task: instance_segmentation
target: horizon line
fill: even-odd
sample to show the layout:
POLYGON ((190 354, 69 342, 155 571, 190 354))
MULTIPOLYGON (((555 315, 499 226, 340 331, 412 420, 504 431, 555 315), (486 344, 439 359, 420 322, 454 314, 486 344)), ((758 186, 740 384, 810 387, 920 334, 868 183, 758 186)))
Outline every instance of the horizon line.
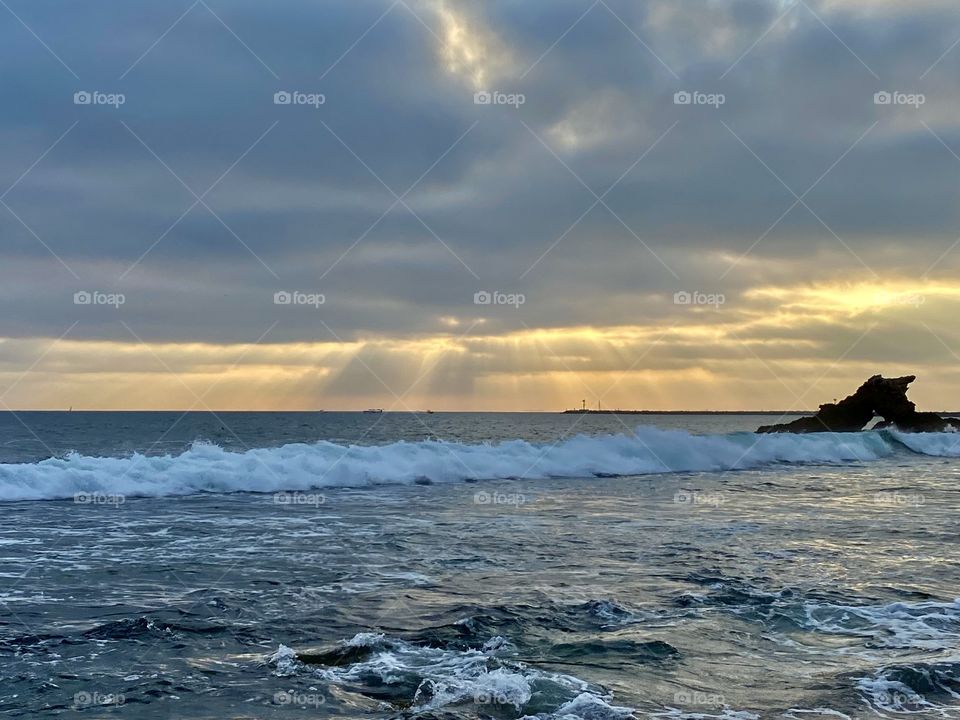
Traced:
MULTIPOLYGON (((490 410, 474 410, 470 409, 452 410, 382 410, 382 414, 505 414, 612 415, 623 414, 664 415, 729 414, 733 415, 774 414, 792 415, 801 414, 815 414, 817 410, 769 410, 749 409, 743 410, 709 409, 686 410, 680 409, 661 410, 631 409, 619 409, 599 411, 592 410, 583 413, 580 409, 490 410)), ((30 412, 68 413, 73 412, 97 413, 134 412, 176 413, 247 413, 374 414, 365 409, 266 409, 168 408, 164 409, 150 408, 115 408, 111 409, 71 408, 7 408, 0 409, 0 414, 30 412)))

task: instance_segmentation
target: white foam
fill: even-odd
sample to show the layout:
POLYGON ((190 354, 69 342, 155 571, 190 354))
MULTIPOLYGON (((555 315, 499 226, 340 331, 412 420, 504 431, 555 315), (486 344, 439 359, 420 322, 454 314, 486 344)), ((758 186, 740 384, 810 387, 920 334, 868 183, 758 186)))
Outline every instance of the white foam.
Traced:
POLYGON ((892 437, 915 453, 940 457, 960 457, 960 433, 955 431, 938 433, 907 433, 892 429, 888 431, 892 437))
POLYGON ((333 667, 314 667, 310 669, 317 677, 334 684, 370 684, 391 686, 401 692, 406 688, 412 691, 411 710, 416 713, 469 704, 498 715, 502 709, 510 708, 518 713, 530 703, 535 691, 556 697, 560 710, 548 716, 569 720, 579 717, 590 720, 622 718, 621 710, 630 713, 630 709, 610 707, 598 694, 599 689, 573 676, 534 669, 523 664, 496 660, 496 652, 504 646, 488 647, 484 650, 455 650, 414 645, 401 640, 365 633, 343 644, 351 646, 361 645, 373 649, 370 654, 349 665, 333 667), (607 708, 610 714, 578 713, 576 709, 607 708))
MULTIPOLYGON (((321 488, 413 483, 426 478, 434 482, 452 482, 470 479, 544 478, 640 475, 682 471, 717 471, 756 468, 779 463, 824 463, 865 462, 893 454, 896 443, 883 433, 780 435, 729 434, 725 435, 693 435, 684 431, 639 427, 634 434, 575 437, 552 446, 516 440, 495 444, 469 445, 442 441, 400 442, 377 446, 345 446, 324 442, 232 452, 211 444, 198 443, 179 455, 150 456, 136 455, 121 458, 93 457, 74 454, 33 463, 0 465, 0 501, 71 498, 85 492, 88 502, 128 497, 182 495, 206 492, 260 492, 301 491, 321 488)), ((940 441, 927 437, 905 439, 920 448, 940 441)))
POLYGON ((589 693, 582 693, 565 704, 549 717, 559 720, 619 720, 627 718, 633 718, 635 712, 632 708, 609 705, 604 699, 589 693))
POLYGON ((288 677, 296 674, 298 661, 296 653, 293 649, 280 643, 277 651, 268 658, 267 663, 275 668, 273 674, 280 677, 288 677))
POLYGON ((719 714, 715 714, 695 712, 687 712, 674 708, 672 708, 666 711, 647 714, 649 717, 658 720, 759 720, 760 716, 749 711, 737 711, 726 708, 722 710, 719 714))
POLYGON ((805 604, 805 610, 809 625, 818 631, 829 634, 871 638, 875 644, 889 648, 911 648, 935 651, 955 647, 960 641, 960 599, 951 603, 929 602, 910 603, 898 602, 880 606, 850 606, 814 603, 805 604))
POLYGON ((867 678, 862 678, 857 682, 857 686, 864 695, 868 698, 871 705, 878 709, 898 713, 914 713, 923 708, 931 708, 938 707, 931 703, 907 685, 901 682, 884 678, 881 671, 877 677, 867 678))
POLYGON ((492 705, 511 706, 518 711, 531 700, 533 690, 527 677, 519 672, 513 672, 504 668, 497 668, 487 672, 482 672, 472 677, 457 673, 449 677, 428 679, 432 696, 428 701, 414 706, 416 712, 442 708, 467 701, 482 707, 492 705))

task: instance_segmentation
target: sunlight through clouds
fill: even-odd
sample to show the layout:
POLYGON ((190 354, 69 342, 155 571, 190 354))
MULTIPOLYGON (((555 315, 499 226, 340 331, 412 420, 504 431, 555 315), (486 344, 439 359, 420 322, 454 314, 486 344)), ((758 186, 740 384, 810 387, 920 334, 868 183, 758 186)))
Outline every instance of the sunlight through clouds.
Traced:
MULTIPOLYGON (((763 287, 750 290, 718 307, 689 307, 670 322, 628 326, 544 328, 484 335, 482 323, 470 319, 475 331, 465 336, 455 334, 467 319, 439 318, 453 333, 405 339, 371 336, 354 341, 264 344, 156 343, 146 347, 127 343, 60 340, 12 390, 8 403, 32 402, 49 409, 61 408, 65 397, 77 408, 102 409, 124 407, 134 396, 140 408, 169 409, 191 405, 200 397, 213 408, 354 409, 386 397, 399 411, 410 407, 547 410, 560 410, 590 391, 616 407, 679 408, 776 406, 783 386, 766 381, 781 374, 799 386, 815 381, 863 332, 863 319, 876 326, 864 352, 911 326, 911 342, 886 352, 890 367, 926 362, 928 378, 915 394, 937 398, 937 377, 953 377, 956 360, 934 334, 914 331, 925 322, 939 327, 960 310, 960 285, 892 281, 876 283, 763 287), (736 387, 738 375, 753 377, 748 400, 736 387)), ((51 341, 7 339, 0 343, 0 380, 11 384, 17 380, 17 366, 44 351, 51 341)), ((871 367, 855 353, 832 381, 841 386, 871 367)), ((960 343, 960 334, 944 334, 945 342, 960 343)))
POLYGON ((486 27, 481 17, 468 11, 470 5, 459 0, 429 0, 440 22, 440 35, 442 43, 439 52, 444 66, 449 72, 462 77, 477 91, 488 89, 490 82, 501 74, 510 70, 513 64, 510 52, 490 28, 486 27))
POLYGON ((118 5, 108 13, 65 4, 57 23, 44 21, 42 7, 23 2, 24 18, 48 48, 16 22, 0 26, 0 40, 26 64, 0 127, 7 154, 0 223, 5 249, 0 267, 0 389, 12 407, 188 407, 194 390, 218 407, 384 407, 416 382, 409 403, 435 408, 562 409, 617 381, 607 400, 618 406, 730 407, 737 373, 751 377, 751 398, 771 407, 791 401, 776 375, 808 384, 825 372, 844 383, 874 372, 919 374, 918 395, 948 392, 960 342, 955 323, 960 265, 956 181, 960 168, 960 127, 954 78, 960 66, 960 21, 953 4, 930 0, 907 5, 882 0, 511 2, 415 0, 405 3, 332 1, 318 5, 195 7, 174 26, 167 8, 118 5), (94 47, 104 76, 78 65, 94 47), (48 47, 75 69, 82 82, 49 54, 48 47), (92 102, 120 92, 123 104, 92 102))

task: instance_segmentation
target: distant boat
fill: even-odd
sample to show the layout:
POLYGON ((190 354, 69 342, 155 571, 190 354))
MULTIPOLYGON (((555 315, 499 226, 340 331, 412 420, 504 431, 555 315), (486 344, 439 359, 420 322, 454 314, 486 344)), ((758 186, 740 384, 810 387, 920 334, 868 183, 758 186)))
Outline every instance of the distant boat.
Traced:
POLYGON ((430 410, 426 410, 426 414, 434 414, 434 411, 430 410))
POLYGON ((380 408, 370 408, 372 409, 367 409, 363 411, 363 413, 368 414, 382 414, 384 409, 380 408))

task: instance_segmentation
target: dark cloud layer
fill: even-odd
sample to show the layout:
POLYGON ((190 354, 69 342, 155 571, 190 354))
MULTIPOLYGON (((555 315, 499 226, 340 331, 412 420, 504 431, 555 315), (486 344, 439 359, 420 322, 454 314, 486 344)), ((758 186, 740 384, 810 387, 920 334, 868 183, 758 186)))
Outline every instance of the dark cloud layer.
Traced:
MULTIPOLYGON (((5 197, 0 212, 0 336, 57 337, 77 319, 76 338, 129 340, 131 329, 146 341, 248 342, 277 320, 274 342, 451 332, 443 318, 486 319, 485 331, 670 322, 677 309, 663 300, 679 289, 725 292, 731 299, 757 285, 837 279, 846 274, 921 277, 960 235, 956 188, 960 172, 960 139, 955 82, 960 50, 933 64, 960 36, 960 14, 947 4, 921 3, 906 10, 883 2, 629 2, 560 2, 323 2, 82 3, 10 0, 10 8, 50 49, 10 15, 0 27, 3 167, 0 194, 73 127, 5 197), (117 311, 73 305, 73 293, 83 289, 124 292, 128 302, 117 311), (274 306, 273 293, 283 289, 325 293, 321 309, 274 306), (521 309, 475 306, 472 296, 480 289, 525 293, 521 309), (73 93, 83 90, 122 92, 127 100, 120 108, 74 105, 73 93), (525 95, 520 108, 473 104, 478 88, 525 95), (874 93, 885 90, 925 94, 922 107, 875 105, 874 93), (274 105, 277 90, 324 93, 321 107, 274 105), (675 105, 679 90, 724 94, 722 107, 675 105), (381 220, 381 215, 427 170, 420 183, 381 220), (205 199, 171 227, 218 180, 205 199), (802 204, 780 217, 808 189, 802 204)), ((958 258, 948 253, 930 275, 949 278, 958 258)))

